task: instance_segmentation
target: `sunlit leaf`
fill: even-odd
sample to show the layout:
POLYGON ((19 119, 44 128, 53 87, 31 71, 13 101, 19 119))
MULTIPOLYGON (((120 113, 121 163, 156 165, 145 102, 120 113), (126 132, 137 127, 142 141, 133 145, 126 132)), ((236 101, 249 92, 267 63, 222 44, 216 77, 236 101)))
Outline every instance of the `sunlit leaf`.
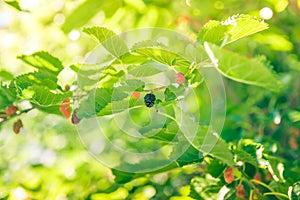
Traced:
POLYGON ((58 89, 57 80, 57 78, 48 73, 34 72, 31 73, 23 74, 19 76, 18 76, 14 79, 14 83, 16 87, 18 90, 19 91, 23 89, 25 89, 30 86, 36 85, 40 86, 42 85, 52 90, 54 90, 58 89))
POLYGON ((14 78, 13 74, 5 70, 0 69, 0 81, 9 81, 13 79, 14 78))
POLYGON ((26 89, 28 92, 32 92, 32 94, 30 95, 24 95, 24 89, 22 94, 21 94, 23 98, 28 100, 34 104, 41 106, 46 106, 44 107, 60 105, 63 100, 72 96, 72 92, 60 93, 55 93, 49 90, 50 89, 44 86, 32 85, 34 86, 31 86, 26 89))
POLYGON ((145 77, 157 74, 162 72, 168 69, 167 67, 159 63, 158 63, 151 61, 152 62, 147 62, 140 65, 133 65, 128 67, 128 73, 133 75, 136 77, 145 77))
MULTIPOLYGON (((122 64, 136 65, 139 64, 144 63, 148 61, 148 58, 145 56, 139 54, 133 53, 128 53, 130 52, 123 54, 125 55, 120 56, 120 60, 122 61, 122 64)), ((117 63, 120 63, 120 61, 118 60, 114 61, 117 63)))
POLYGON ((227 23, 230 24, 230 28, 229 28, 228 32, 230 39, 227 43, 231 43, 232 42, 242 38, 256 33, 262 31, 266 29, 268 29, 268 24, 252 16, 248 15, 235 15, 237 16, 233 16, 222 22, 222 23, 227 24, 227 23), (234 24, 231 24, 231 21, 236 21, 232 23, 234 24))
POLYGON ((87 27, 83 29, 83 32, 87 33, 87 34, 92 36, 100 43, 102 43, 112 37, 116 35, 114 32, 104 27, 100 27, 94 26, 96 27, 87 27))
POLYGON ((59 73, 64 67, 59 59, 51 55, 47 52, 41 51, 42 52, 37 52, 31 55, 25 55, 19 56, 17 57, 26 63, 36 68, 40 71, 45 71, 54 75, 58 75, 59 73))
POLYGON ((118 93, 118 94, 113 96, 113 100, 112 97, 114 90, 112 89, 103 88, 99 88, 90 92, 89 96, 87 98, 80 102, 80 105, 77 111, 77 116, 80 118, 86 118, 94 116, 97 114, 110 103, 113 101, 119 101, 128 96, 128 95, 122 92, 118 93))
POLYGON ((197 40, 202 44, 205 42, 210 42, 219 45, 223 44, 224 45, 235 41, 242 38, 256 33, 264 30, 268 28, 268 24, 252 16, 248 15, 234 15, 223 21, 217 21, 213 20, 208 22, 200 31, 197 40))
POLYGON ((188 61, 181 56, 174 53, 170 51, 163 49, 159 48, 147 47, 143 48, 140 48, 133 51, 139 54, 146 56, 162 64, 169 66, 180 66, 178 67, 188 68, 190 64, 189 61, 188 61))
POLYGON ((84 28, 83 31, 84 32, 94 37, 98 40, 98 42, 102 44, 106 49, 108 51, 117 58, 123 55, 129 51, 127 46, 123 40, 112 31, 106 28, 102 27, 92 27, 88 28, 84 28))
POLYGON ((221 74, 227 77, 236 81, 248 84, 260 86, 273 91, 279 91, 282 86, 282 84, 269 69, 262 64, 262 63, 255 59, 249 59, 240 55, 221 48, 215 45, 210 45, 210 47, 213 51, 214 55, 218 61, 218 65, 217 69, 221 72, 221 74))
POLYGON ((263 34, 258 34, 254 36, 254 39, 258 42, 264 44, 269 45, 271 49, 278 51, 289 51, 293 49, 293 44, 289 41, 288 37, 280 34, 270 33, 267 33, 263 34))
POLYGON ((224 25, 219 21, 213 20, 212 20, 203 26, 198 35, 198 42, 203 43, 206 41, 209 42, 214 43, 219 45, 222 44, 223 40, 224 40, 229 27, 224 25))
POLYGON ((105 12, 106 16, 110 16, 118 9, 121 4, 122 6, 122 2, 121 0, 109 1, 89 0, 85 0, 84 2, 75 9, 73 10, 71 14, 66 17, 66 20, 62 27, 62 30, 66 33, 67 33, 74 29, 79 28, 84 25, 98 13, 98 12, 103 11, 105 12))

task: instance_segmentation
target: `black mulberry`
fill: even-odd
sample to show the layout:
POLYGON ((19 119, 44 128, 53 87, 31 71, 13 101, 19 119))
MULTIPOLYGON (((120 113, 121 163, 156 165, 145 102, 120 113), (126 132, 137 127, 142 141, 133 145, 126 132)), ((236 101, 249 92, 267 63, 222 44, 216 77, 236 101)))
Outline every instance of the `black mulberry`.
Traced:
POLYGON ((146 94, 144 98, 144 102, 146 106, 150 108, 151 106, 152 108, 156 99, 155 95, 153 94, 146 94))

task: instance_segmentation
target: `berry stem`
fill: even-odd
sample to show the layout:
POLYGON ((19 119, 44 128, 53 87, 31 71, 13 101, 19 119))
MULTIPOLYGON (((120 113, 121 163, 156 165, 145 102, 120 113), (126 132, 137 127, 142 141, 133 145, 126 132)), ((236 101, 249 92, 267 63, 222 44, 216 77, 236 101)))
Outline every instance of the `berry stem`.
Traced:
POLYGON ((286 194, 275 192, 266 192, 268 193, 264 193, 263 196, 267 196, 272 195, 287 198, 285 199, 290 199, 286 194))
POLYGON ((273 192, 272 188, 267 185, 264 183, 260 181, 253 179, 251 179, 250 182, 260 185, 272 192, 273 192))
POLYGON ((172 116, 165 113, 163 113, 159 111, 157 113, 170 119, 176 122, 177 120, 172 116))
MULTIPOLYGON (((1 117, 2 121, 0 121, 0 124, 2 124, 6 121, 8 121, 8 120, 13 118, 17 116, 19 116, 24 113, 26 113, 34 109, 40 107, 38 106, 33 106, 33 107, 23 110, 22 110, 18 113, 16 113, 12 115, 8 116, 7 114, 3 115, 0 115, 0 119, 1 117)), ((2 113, 0 113, 0 114, 4 114, 2 113)))

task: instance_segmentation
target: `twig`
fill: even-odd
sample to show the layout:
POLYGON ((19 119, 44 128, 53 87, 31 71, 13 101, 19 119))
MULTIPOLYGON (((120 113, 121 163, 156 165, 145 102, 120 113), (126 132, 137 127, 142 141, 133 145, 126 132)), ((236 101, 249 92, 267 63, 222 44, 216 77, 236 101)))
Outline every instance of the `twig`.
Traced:
POLYGON ((156 91, 162 90, 168 87, 166 86, 162 86, 151 90, 144 90, 144 92, 148 92, 152 93, 156 91))
POLYGON ((268 193, 264 193, 263 196, 267 196, 271 195, 276 196, 283 197, 287 199, 291 199, 285 194, 276 192, 266 192, 268 193))
POLYGON ((0 118, 4 120, 0 121, 0 125, 9 120, 15 118, 13 117, 19 116, 24 113, 26 113, 30 111, 39 107, 40 106, 34 106, 28 109, 22 110, 19 112, 12 115, 8 115, 6 114, 5 116, 1 116, 0 118))

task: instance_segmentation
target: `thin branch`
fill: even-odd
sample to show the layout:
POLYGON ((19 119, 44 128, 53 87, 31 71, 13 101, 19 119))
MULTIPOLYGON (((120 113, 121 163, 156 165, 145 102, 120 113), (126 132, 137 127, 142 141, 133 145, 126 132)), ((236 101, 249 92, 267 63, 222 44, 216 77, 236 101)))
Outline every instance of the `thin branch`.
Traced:
POLYGON ((285 194, 276 192, 266 192, 268 193, 264 193, 263 196, 267 196, 271 195, 276 196, 283 197, 287 199, 291 199, 285 194))
POLYGON ((162 90, 167 88, 167 86, 163 86, 150 90, 144 90, 144 92, 148 92, 152 93, 156 91, 162 90))
POLYGON ((272 188, 267 185, 264 183, 260 181, 253 179, 251 179, 250 182, 252 182, 256 184, 260 185, 266 188, 270 191, 273 192, 272 188))
POLYGON ((17 116, 19 116, 23 114, 24 113, 26 113, 30 111, 39 107, 40 106, 33 106, 33 107, 23 110, 20 111, 12 115, 8 115, 6 114, 5 116, 1 116, 0 119, 1 117, 2 121, 0 121, 0 125, 7 121, 16 117, 17 116))

